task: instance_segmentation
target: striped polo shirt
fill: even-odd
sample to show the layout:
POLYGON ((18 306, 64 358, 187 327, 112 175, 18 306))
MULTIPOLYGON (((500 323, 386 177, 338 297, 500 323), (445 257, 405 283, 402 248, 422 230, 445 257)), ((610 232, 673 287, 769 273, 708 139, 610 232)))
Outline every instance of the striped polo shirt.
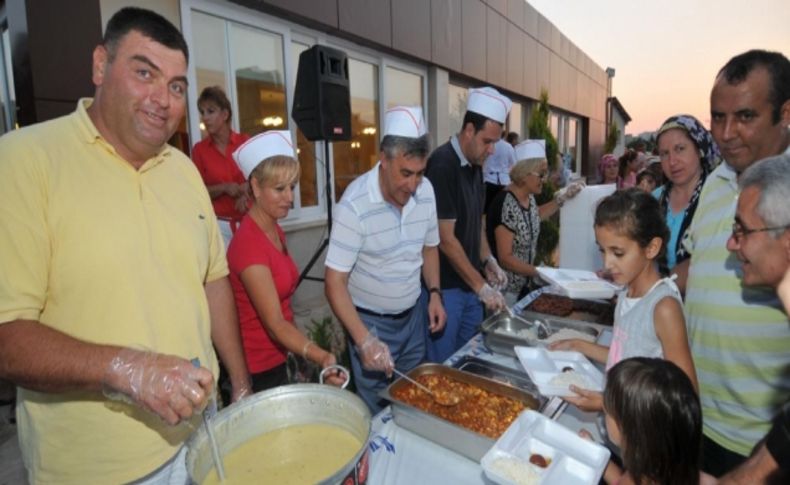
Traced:
POLYGON ((425 246, 437 246, 439 242, 435 197, 432 185, 427 178, 423 178, 415 193, 401 211, 383 199, 379 182, 379 162, 375 167, 355 180, 348 186, 333 213, 334 222, 325 264, 330 268, 342 272, 350 272, 348 290, 355 305, 382 313, 398 313, 413 307, 420 294, 420 278, 423 261, 422 251, 425 246))
POLYGON ((704 423, 704 434, 720 445, 739 454, 748 455, 753 447, 768 431, 771 419, 790 396, 790 326, 773 289, 743 287, 741 283, 741 264, 726 248, 736 209, 738 192, 736 172, 724 162, 716 168, 706 181, 687 241, 692 255, 687 287, 685 308, 692 353, 698 376, 704 423))

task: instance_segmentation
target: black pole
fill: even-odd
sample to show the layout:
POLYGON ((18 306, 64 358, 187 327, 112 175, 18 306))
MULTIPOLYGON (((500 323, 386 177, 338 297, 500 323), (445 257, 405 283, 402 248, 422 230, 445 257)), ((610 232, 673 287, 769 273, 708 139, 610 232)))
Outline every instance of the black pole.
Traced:
POLYGON ((332 202, 331 179, 329 152, 329 141, 324 139, 324 155, 325 177, 325 191, 327 214, 327 229, 326 236, 300 275, 297 285, 297 288, 305 279, 313 281, 324 281, 324 278, 311 276, 307 275, 328 245, 332 227, 332 202))

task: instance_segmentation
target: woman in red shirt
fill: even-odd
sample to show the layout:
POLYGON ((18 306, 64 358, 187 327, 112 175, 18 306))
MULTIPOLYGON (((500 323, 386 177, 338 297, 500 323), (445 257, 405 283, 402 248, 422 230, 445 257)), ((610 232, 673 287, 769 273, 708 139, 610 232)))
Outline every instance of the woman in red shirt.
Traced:
MULTIPOLYGON (((284 232, 276 221, 286 217, 293 203, 295 186, 299 177, 299 163, 293 158, 294 150, 289 131, 269 131, 252 137, 232 155, 248 180, 254 200, 230 243, 227 256, 230 269, 230 278, 239 315, 243 345, 255 392, 287 383, 286 356, 289 351, 305 358, 325 368, 336 363, 335 356, 314 344, 293 324, 293 313, 290 302, 298 282, 298 270, 287 249, 284 232)), ((342 384, 344 376, 332 375, 326 380, 335 385, 342 384)))
POLYGON ((193 147, 192 158, 201 175, 210 195, 216 216, 220 219, 220 226, 227 246, 232 234, 232 230, 247 210, 248 198, 246 180, 230 155, 250 137, 248 135, 234 132, 231 128, 231 103, 222 89, 216 86, 204 88, 198 99, 198 104, 201 120, 208 135, 193 147))

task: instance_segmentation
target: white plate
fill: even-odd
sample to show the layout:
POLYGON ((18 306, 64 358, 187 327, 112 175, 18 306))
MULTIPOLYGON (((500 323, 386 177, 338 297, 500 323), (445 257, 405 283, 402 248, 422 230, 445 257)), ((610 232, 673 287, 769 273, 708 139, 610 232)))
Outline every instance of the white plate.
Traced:
POLYGON ((604 376, 583 354, 573 351, 550 351, 540 347, 515 346, 514 350, 520 362, 543 396, 572 396, 577 395, 566 386, 558 385, 551 382, 555 377, 563 374, 563 368, 570 367, 589 384, 580 387, 600 392, 603 390, 604 376))
POLYGON ((527 410, 519 416, 480 461, 487 478, 497 483, 509 485, 515 483, 504 476, 497 470, 496 461, 503 458, 515 460, 536 472, 539 484, 557 484, 570 485, 597 484, 608 462, 610 454, 609 450, 600 444, 584 439, 565 427, 532 410, 527 410), (552 460, 545 469, 529 464, 529 458, 534 452, 552 460))
POLYGON ((537 270, 542 279, 558 287, 568 296, 572 298, 603 299, 608 299, 613 297, 618 288, 617 286, 599 277, 594 273, 590 271, 580 270, 545 267, 538 267, 537 270))

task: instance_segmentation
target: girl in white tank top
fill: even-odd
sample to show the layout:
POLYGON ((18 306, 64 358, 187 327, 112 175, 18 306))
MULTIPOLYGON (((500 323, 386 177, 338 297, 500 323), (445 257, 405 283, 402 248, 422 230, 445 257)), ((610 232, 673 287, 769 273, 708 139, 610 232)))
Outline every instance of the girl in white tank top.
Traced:
MULTIPOLYGON (((604 267, 615 283, 622 286, 615 311, 612 343, 610 347, 575 339, 560 341, 549 346, 553 350, 577 350, 593 360, 607 364, 607 370, 623 359, 631 357, 661 357, 674 363, 686 373, 696 388, 698 383, 689 347, 680 294, 672 278, 662 277, 660 267, 665 266, 666 243, 669 233, 658 203, 651 195, 637 189, 619 190, 602 200, 596 210, 594 227, 597 241, 604 261, 604 267)), ((571 388, 581 397, 568 397, 567 400, 585 410, 602 410, 601 393, 571 388)))

